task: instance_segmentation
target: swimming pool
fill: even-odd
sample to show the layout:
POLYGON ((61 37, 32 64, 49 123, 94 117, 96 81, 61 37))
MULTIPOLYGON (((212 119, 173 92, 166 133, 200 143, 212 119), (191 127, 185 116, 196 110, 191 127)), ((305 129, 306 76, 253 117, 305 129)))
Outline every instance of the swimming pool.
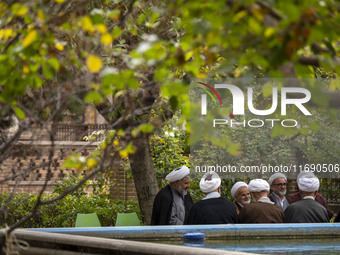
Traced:
POLYGON ((144 242, 157 243, 198 247, 239 252, 248 252, 262 254, 285 254, 290 255, 297 254, 301 255, 340 254, 340 223, 319 223, 317 224, 246 224, 224 225, 205 225, 183 226, 152 226, 130 227, 112 227, 90 228, 57 228, 29 229, 32 231, 101 237, 115 239, 138 240, 144 242), (183 240, 183 234, 197 232, 204 233, 206 237, 203 241, 194 242, 183 240))
MULTIPOLYGON (((266 238, 220 239, 208 239, 201 241, 176 240, 168 241, 163 241, 160 243, 180 245, 195 247, 203 247, 213 249, 243 252, 248 252, 258 254, 294 255, 318 255, 322 254, 331 255, 336 255, 340 254, 340 238, 335 238, 274 238, 270 239, 266 238)), ((150 240, 146 241, 150 243, 150 240)))

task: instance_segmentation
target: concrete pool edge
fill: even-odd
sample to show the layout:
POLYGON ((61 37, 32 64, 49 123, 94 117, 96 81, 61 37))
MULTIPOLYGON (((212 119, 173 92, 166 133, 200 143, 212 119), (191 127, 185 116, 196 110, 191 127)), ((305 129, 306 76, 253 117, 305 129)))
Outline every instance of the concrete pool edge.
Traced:
MULTIPOLYGON (((12 232, 16 240, 25 241, 28 245, 26 250, 16 246, 15 250, 20 252, 20 254, 61 254, 65 255, 86 254, 125 254, 129 255, 136 254, 148 254, 161 255, 166 254, 195 255, 218 254, 231 255, 250 255, 254 253, 249 253, 234 251, 229 251, 204 248, 193 247, 174 245, 150 243, 117 239, 111 239, 95 237, 74 235, 74 236, 65 234, 34 231, 30 231, 21 229, 17 229, 12 232)), ((0 229, 0 240, 3 240, 5 233, 5 229, 0 229)))
POLYGON ((31 231, 67 234, 122 239, 136 239, 161 238, 183 238, 183 234, 187 233, 200 232, 204 233, 207 238, 242 237, 280 237, 285 236, 290 237, 340 237, 340 223, 313 223, 311 224, 245 224, 211 225, 196 225, 174 226, 150 226, 128 227, 105 227, 83 228, 47 228, 25 229, 31 231))

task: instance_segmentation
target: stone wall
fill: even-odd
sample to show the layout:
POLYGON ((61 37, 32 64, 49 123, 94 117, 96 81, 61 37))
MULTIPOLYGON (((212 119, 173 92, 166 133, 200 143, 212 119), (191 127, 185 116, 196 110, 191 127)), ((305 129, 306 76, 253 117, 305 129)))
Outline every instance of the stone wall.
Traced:
MULTIPOLYGON (((36 142, 20 141, 15 145, 12 153, 0 166, 0 180, 3 180, 14 175, 19 175, 23 174, 22 180, 17 184, 14 179, 10 179, 0 185, 0 193, 6 192, 10 192, 15 188, 15 193, 38 193, 44 185, 46 178, 48 178, 47 187, 44 194, 48 194, 52 193, 55 183, 61 180, 67 174, 71 173, 76 174, 73 170, 62 169, 61 166, 67 155, 73 152, 78 152, 85 156, 89 155, 97 147, 97 143, 79 142, 69 142, 65 141, 61 142, 55 142, 54 155, 50 167, 48 167, 49 157, 51 147, 51 143, 47 141, 36 142)), ((117 198, 123 200, 137 199, 133 178, 127 178, 126 171, 120 167, 116 167, 110 174, 114 184, 110 192, 111 192, 113 199, 117 198)))

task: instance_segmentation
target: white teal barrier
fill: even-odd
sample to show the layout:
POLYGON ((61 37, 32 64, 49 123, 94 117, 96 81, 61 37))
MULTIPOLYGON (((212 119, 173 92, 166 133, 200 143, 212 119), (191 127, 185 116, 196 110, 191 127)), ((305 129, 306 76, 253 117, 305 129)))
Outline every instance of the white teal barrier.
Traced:
POLYGON ((43 228, 27 229, 25 230, 42 232, 68 234, 88 236, 112 238, 125 239, 152 239, 175 238, 173 239, 183 238, 183 234, 197 232, 204 233, 206 238, 217 238, 232 237, 236 238, 243 237, 285 237, 289 238, 320 237, 340 237, 340 223, 312 223, 308 224, 239 224, 217 225, 196 225, 174 226, 149 226, 127 227, 118 227, 66 228, 43 228))

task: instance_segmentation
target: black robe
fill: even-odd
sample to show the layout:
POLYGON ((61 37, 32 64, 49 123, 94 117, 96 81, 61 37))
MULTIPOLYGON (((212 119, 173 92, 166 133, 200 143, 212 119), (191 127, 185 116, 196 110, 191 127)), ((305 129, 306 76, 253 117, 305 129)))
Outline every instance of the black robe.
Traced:
POLYGON ((340 211, 339 211, 334 221, 335 222, 340 222, 340 211))
POLYGON ((187 222, 188 225, 211 224, 231 224, 238 223, 238 218, 234 204, 225 198, 220 197, 218 198, 213 198, 201 200, 194 204, 189 214, 187 222))
POLYGON ((303 199, 288 206, 285 211, 285 223, 314 223, 329 222, 329 218, 326 210, 321 204, 316 201, 312 199, 303 199))
MULTIPOLYGON (((154 200, 152 214, 151 222, 150 225, 170 225, 170 220, 173 202, 173 196, 170 184, 160 190, 156 196, 154 200)), ((186 222, 189 212, 193 204, 192 198, 191 197, 189 193, 187 193, 184 197, 185 214, 185 218, 184 222, 186 222)))

